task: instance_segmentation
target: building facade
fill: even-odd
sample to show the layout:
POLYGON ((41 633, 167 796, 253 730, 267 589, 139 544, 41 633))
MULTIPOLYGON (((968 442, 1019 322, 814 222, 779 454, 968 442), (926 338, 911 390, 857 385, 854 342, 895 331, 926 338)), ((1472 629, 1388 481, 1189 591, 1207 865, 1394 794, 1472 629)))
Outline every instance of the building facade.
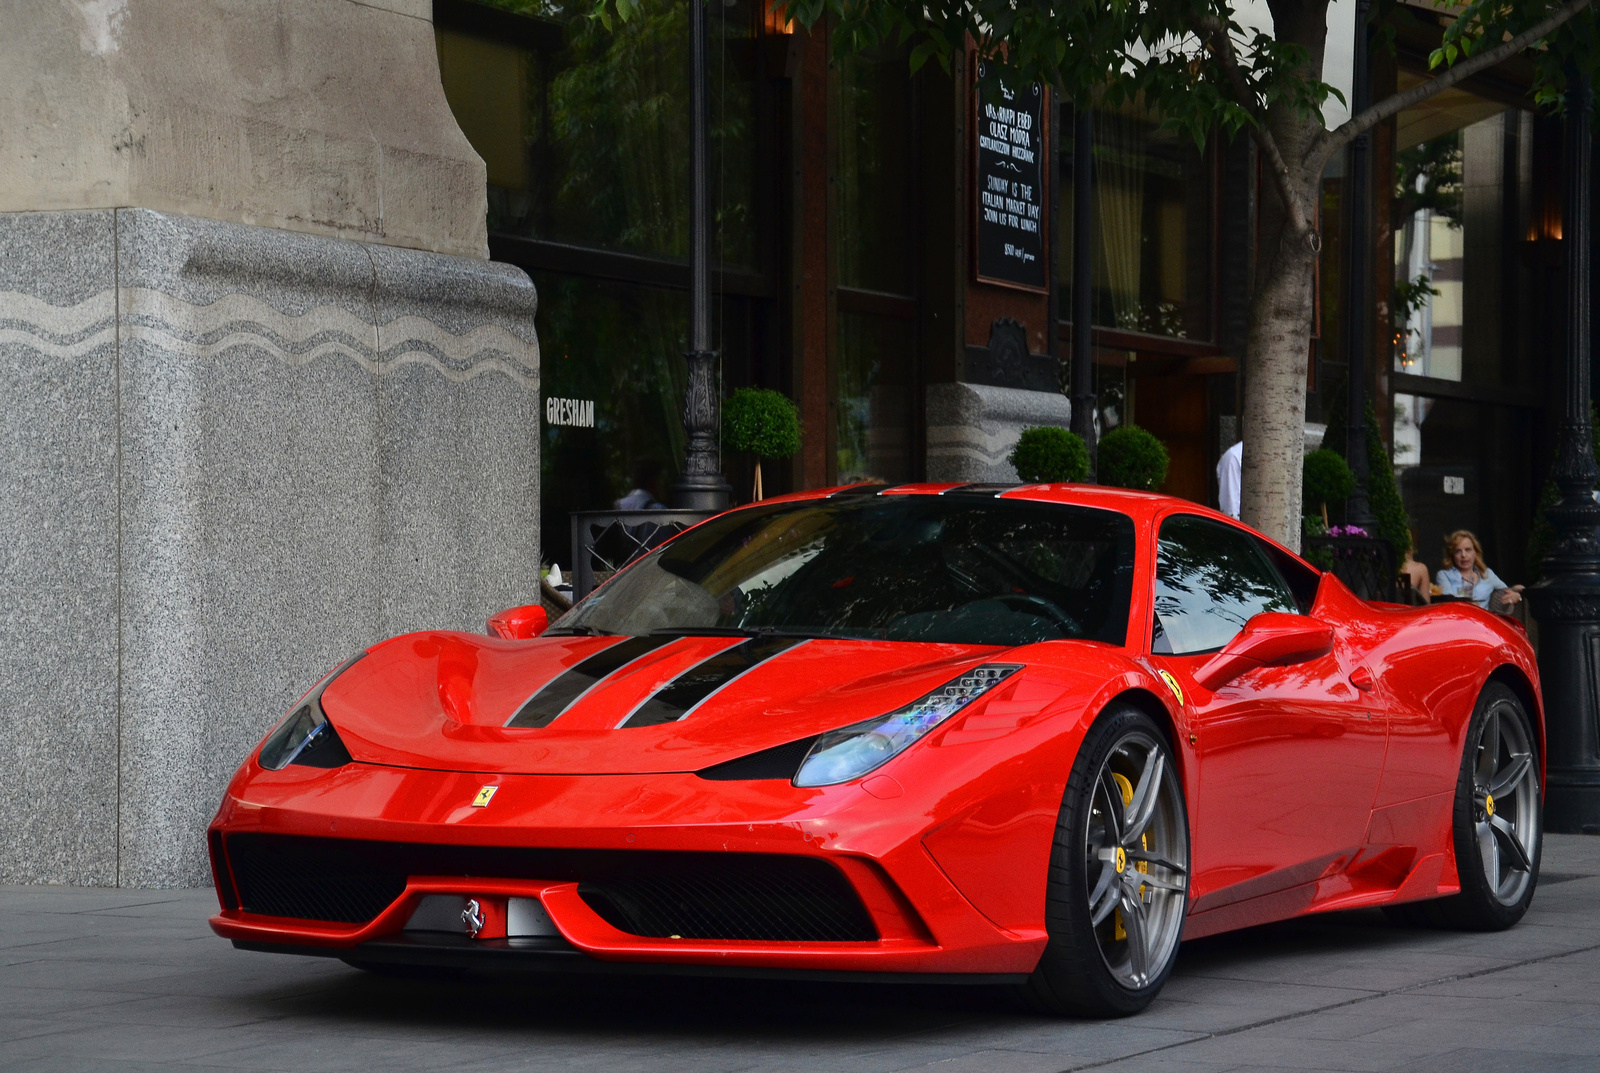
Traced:
MULTIPOLYGON (((905 54, 834 55, 825 35, 777 22, 758 0, 712 6, 712 140, 717 344, 724 390, 754 384, 783 390, 802 408, 806 446, 770 491, 876 478, 888 481, 1014 479, 1004 457, 1024 425, 1067 423, 1072 269, 1072 104, 1049 98, 1011 112, 1031 125, 996 124, 997 105, 971 60, 910 74, 905 54), (987 142, 997 133, 1038 152, 1038 190, 996 190, 987 142), (1037 212, 1037 232, 1015 231, 1037 271, 996 275, 986 260, 1006 237, 985 214, 1014 218, 1037 212)), ((545 295, 546 394, 591 404, 593 423, 544 427, 543 544, 549 559, 570 566, 567 513, 605 508, 636 487, 663 499, 682 454, 681 407, 687 307, 687 2, 661 0, 612 33, 586 17, 584 4, 436 0, 435 11, 445 92, 490 170, 489 243, 496 257, 526 269, 545 295)), ((1457 527, 1477 531, 1502 577, 1524 582, 1536 503, 1551 449, 1544 418, 1559 321, 1561 123, 1531 110, 1527 70, 1512 62, 1407 111, 1375 132, 1371 211, 1367 394, 1374 402, 1423 560, 1457 527)), ((1235 439, 1262 181, 1251 145, 1214 139, 1205 152, 1133 107, 1093 110, 1092 347, 1100 429, 1132 421, 1161 437, 1172 457, 1166 492, 1214 504, 1216 459, 1235 439)), ((1315 447, 1326 422, 1342 425, 1348 324, 1347 183, 1342 159, 1328 169, 1307 404, 1308 444, 1315 447)), ((1374 50, 1371 78, 1375 98, 1424 78, 1443 17, 1421 5, 1394 12, 1395 51, 1374 50)), ((747 499, 749 459, 724 458, 731 480, 747 499)))

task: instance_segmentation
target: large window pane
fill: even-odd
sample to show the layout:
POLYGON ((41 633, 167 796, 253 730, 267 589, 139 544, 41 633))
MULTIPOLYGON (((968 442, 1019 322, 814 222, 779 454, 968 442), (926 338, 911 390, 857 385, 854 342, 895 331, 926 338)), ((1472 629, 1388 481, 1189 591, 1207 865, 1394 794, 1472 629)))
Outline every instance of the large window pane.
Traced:
MULTIPOLYGON (((489 227, 493 231, 672 258, 688 257, 688 0, 645 0, 635 17, 608 30, 577 0, 493 0, 488 4, 525 18, 515 38, 497 39, 443 25, 438 30, 441 75, 452 109, 489 170, 489 227)), ((732 266, 753 267, 756 257, 753 220, 755 43, 749 5, 741 1, 708 6, 711 41, 711 174, 714 220, 713 255, 732 266)))
POLYGON ((1528 238, 1527 199, 1533 183, 1533 115, 1452 89, 1424 107, 1403 111, 1398 122, 1391 218, 1394 237, 1393 309, 1395 320, 1393 367, 1396 371, 1485 387, 1532 387, 1533 368, 1518 342, 1526 333, 1512 329, 1529 287, 1528 259, 1516 255, 1513 246, 1528 238))
POLYGON ((686 372, 682 354, 687 348, 687 305, 682 292, 548 274, 533 274, 540 297, 542 392, 545 399, 574 399, 594 402, 594 428, 544 425, 541 462, 542 544, 544 557, 570 566, 570 511, 612 508, 616 500, 639 485, 664 503, 683 454, 685 437, 681 417, 686 372))
POLYGON ((898 294, 911 294, 914 245, 911 223, 913 168, 911 81, 906 57, 899 49, 884 57, 850 57, 839 60, 836 174, 835 187, 839 222, 837 248, 839 285, 898 294))
MULTIPOLYGON (((1093 284, 1093 321, 1096 326, 1196 340, 1211 339, 1212 271, 1212 182, 1208 158, 1189 140, 1132 111, 1094 111, 1093 284)), ((1071 302, 1073 223, 1073 143, 1069 109, 1062 108, 1056 255, 1063 315, 1070 316, 1071 302)))
POLYGON ((874 478, 894 482, 912 479, 912 435, 909 385, 912 349, 912 322, 861 313, 841 312, 839 316, 839 341, 835 379, 837 447, 837 479, 842 483, 874 478))

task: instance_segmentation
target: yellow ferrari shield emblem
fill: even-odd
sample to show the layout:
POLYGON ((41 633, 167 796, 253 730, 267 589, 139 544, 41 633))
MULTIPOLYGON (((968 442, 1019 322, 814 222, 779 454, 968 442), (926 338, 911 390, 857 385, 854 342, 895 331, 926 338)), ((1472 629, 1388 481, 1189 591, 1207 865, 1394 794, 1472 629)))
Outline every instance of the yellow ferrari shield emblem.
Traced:
POLYGON ((1175 697, 1181 707, 1184 703, 1184 697, 1181 688, 1173 675, 1165 670, 1160 670, 1159 673, 1175 697))
POLYGON ((488 805, 499 788, 494 785, 486 785, 481 787, 472 803, 472 807, 484 807, 488 805))

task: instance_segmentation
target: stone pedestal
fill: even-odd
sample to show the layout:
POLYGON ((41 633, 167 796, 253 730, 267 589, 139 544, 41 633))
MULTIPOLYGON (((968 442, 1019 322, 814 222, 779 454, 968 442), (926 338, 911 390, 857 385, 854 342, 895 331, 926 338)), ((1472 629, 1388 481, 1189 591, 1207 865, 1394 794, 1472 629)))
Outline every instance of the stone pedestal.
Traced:
POLYGON ((930 384, 926 400, 927 480, 935 481, 1015 483, 1019 478, 1007 458, 1020 438, 1022 429, 1033 426, 1070 426, 1071 402, 1059 393, 973 383, 930 384))
POLYGON ((203 832, 232 770, 303 689, 354 650, 392 634, 429 626, 481 630, 488 613, 538 599, 539 388, 534 288, 520 271, 490 262, 138 209, 0 213, 0 387, 7 404, 0 440, 0 555, 6 592, 0 630, 0 881, 163 886, 209 882, 203 832))

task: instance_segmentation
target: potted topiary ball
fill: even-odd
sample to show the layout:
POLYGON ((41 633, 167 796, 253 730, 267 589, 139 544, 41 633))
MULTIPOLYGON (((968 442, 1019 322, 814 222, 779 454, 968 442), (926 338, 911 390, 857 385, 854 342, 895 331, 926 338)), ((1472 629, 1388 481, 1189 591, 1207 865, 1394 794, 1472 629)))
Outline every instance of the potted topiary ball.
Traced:
POLYGON ((1051 426, 1024 428, 1016 446, 1007 457, 1023 483, 1074 482, 1084 481, 1089 471, 1089 454, 1082 438, 1069 430, 1051 426))
POLYGON ((798 409, 786 396, 774 390, 757 388, 739 388, 724 402, 722 410, 722 439, 725 446, 733 450, 756 455, 752 500, 759 501, 764 498, 761 464, 763 458, 778 460, 790 458, 800 449, 802 432, 798 409))
POLYGON ((1101 438, 1098 449, 1098 480, 1103 485, 1145 491, 1156 491, 1165 480, 1169 465, 1169 455, 1162 442, 1146 430, 1130 424, 1118 427, 1101 438))
POLYGON ((1345 501, 1353 492, 1355 484, 1354 474, 1344 459, 1332 450, 1320 449, 1306 454, 1303 463, 1303 504, 1313 510, 1319 509, 1325 531, 1329 525, 1327 503, 1345 501))

